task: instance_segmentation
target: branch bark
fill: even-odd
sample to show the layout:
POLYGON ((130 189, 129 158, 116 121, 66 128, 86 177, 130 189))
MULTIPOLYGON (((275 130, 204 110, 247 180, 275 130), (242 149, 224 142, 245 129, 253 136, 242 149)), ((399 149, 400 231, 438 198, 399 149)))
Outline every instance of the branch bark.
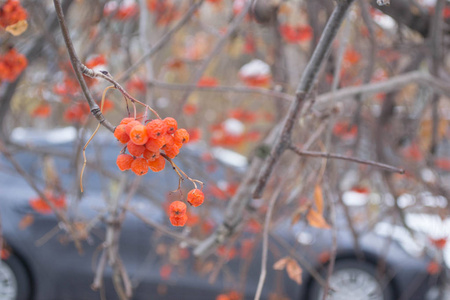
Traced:
POLYGON ((354 0, 342 0, 337 2, 337 5, 328 21, 320 40, 313 54, 304 71, 298 87, 296 91, 296 99, 291 105, 287 116, 284 123, 281 135, 272 149, 269 157, 264 166, 253 194, 253 198, 261 198, 263 192, 274 168, 279 159, 289 145, 294 125, 298 118, 306 98, 310 92, 317 78, 319 70, 328 52, 340 26, 343 21, 350 6, 354 0))

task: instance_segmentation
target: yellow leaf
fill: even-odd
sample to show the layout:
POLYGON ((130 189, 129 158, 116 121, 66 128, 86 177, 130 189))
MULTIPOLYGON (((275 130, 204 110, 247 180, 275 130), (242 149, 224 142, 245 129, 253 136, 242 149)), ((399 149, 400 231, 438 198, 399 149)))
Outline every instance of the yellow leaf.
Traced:
POLYGON ((309 225, 313 227, 325 229, 329 229, 330 227, 331 226, 327 223, 322 214, 318 213, 316 210, 312 209, 310 209, 306 217, 307 220, 309 225))
POLYGON ((28 26, 28 24, 26 20, 20 20, 20 21, 14 24, 10 25, 5 28, 5 30, 15 36, 18 36, 25 32, 28 26))
POLYGON ((323 196, 321 186, 317 184, 315 187, 314 194, 315 205, 319 214, 322 214, 323 212, 323 196))
POLYGON ((300 285, 302 282, 302 269, 295 259, 290 258, 286 266, 286 270, 289 277, 291 279, 300 285))

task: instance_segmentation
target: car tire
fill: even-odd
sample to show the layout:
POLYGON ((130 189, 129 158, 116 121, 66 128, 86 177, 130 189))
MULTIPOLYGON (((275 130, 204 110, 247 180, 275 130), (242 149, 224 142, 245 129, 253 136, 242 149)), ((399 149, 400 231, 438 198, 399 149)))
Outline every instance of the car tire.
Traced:
MULTIPOLYGON (((337 288, 334 289, 341 293, 335 298, 344 299, 350 299, 355 300, 362 299, 385 300, 394 300, 394 293, 391 284, 383 282, 376 276, 377 271, 375 266, 367 262, 362 262, 350 259, 343 260, 336 260, 332 276, 330 279, 330 286, 333 286, 333 280, 337 288)), ((310 287, 308 299, 315 300, 322 300, 323 296, 323 288, 318 282, 314 280, 310 287)), ((322 275, 326 279, 326 267, 322 275)), ((326 299, 331 300, 334 299, 330 294, 326 299)))
POLYGON ((26 300, 30 299, 31 293, 31 284, 29 276, 27 270, 21 260, 12 254, 11 253, 7 259, 0 261, 0 299, 10 300, 26 300))

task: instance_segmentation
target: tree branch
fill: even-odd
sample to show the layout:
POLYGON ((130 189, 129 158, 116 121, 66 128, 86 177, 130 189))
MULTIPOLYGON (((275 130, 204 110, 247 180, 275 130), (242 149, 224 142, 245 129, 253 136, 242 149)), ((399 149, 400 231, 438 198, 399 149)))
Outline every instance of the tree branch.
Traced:
POLYGON ((64 16, 64 13, 61 6, 60 0, 53 0, 57 16, 61 29, 62 33, 69 55, 74 71, 87 102, 88 102, 91 112, 101 125, 102 125, 110 131, 114 133, 114 126, 107 120, 106 120, 99 107, 94 100, 86 83, 83 76, 82 69, 83 65, 79 59, 74 48, 73 44, 68 31, 64 16))
POLYGON ((406 173, 404 169, 395 167, 390 165, 373 161, 356 158, 351 157, 338 154, 320 152, 314 151, 310 151, 302 150, 292 145, 288 148, 295 153, 301 156, 317 157, 330 159, 336 159, 348 161, 374 166, 378 168, 384 169, 384 170, 398 173, 402 174, 406 173))
POLYGON ((273 147, 269 157, 264 166, 253 194, 253 198, 261 198, 264 189, 276 163, 289 145, 294 124, 298 118, 306 98, 310 92, 317 78, 319 70, 328 52, 340 26, 350 6, 354 0, 339 0, 337 5, 327 23, 323 33, 315 50, 304 71, 298 87, 296 91, 296 99, 291 105, 287 116, 285 120, 282 132, 277 142, 273 147))

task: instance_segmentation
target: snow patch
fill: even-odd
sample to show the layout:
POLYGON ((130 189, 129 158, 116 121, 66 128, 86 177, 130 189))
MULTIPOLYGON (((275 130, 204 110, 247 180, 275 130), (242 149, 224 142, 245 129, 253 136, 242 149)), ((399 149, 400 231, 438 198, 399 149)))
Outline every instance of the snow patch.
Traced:
POLYGON ((266 63, 258 59, 255 59, 241 67, 239 74, 240 76, 245 78, 248 77, 253 77, 269 75, 270 73, 270 66, 266 63))
POLYGON ((235 167, 242 168, 246 167, 247 165, 247 158, 235 152, 219 147, 216 148, 213 148, 211 151, 214 157, 220 161, 224 163, 235 167))
POLYGON ((70 126, 70 127, 59 128, 48 130, 42 130, 31 128, 26 128, 20 127, 16 128, 12 131, 11 138, 14 142, 22 144, 27 143, 39 142, 41 143, 60 144, 72 142, 76 139, 77 135, 77 131, 74 127, 70 126))

